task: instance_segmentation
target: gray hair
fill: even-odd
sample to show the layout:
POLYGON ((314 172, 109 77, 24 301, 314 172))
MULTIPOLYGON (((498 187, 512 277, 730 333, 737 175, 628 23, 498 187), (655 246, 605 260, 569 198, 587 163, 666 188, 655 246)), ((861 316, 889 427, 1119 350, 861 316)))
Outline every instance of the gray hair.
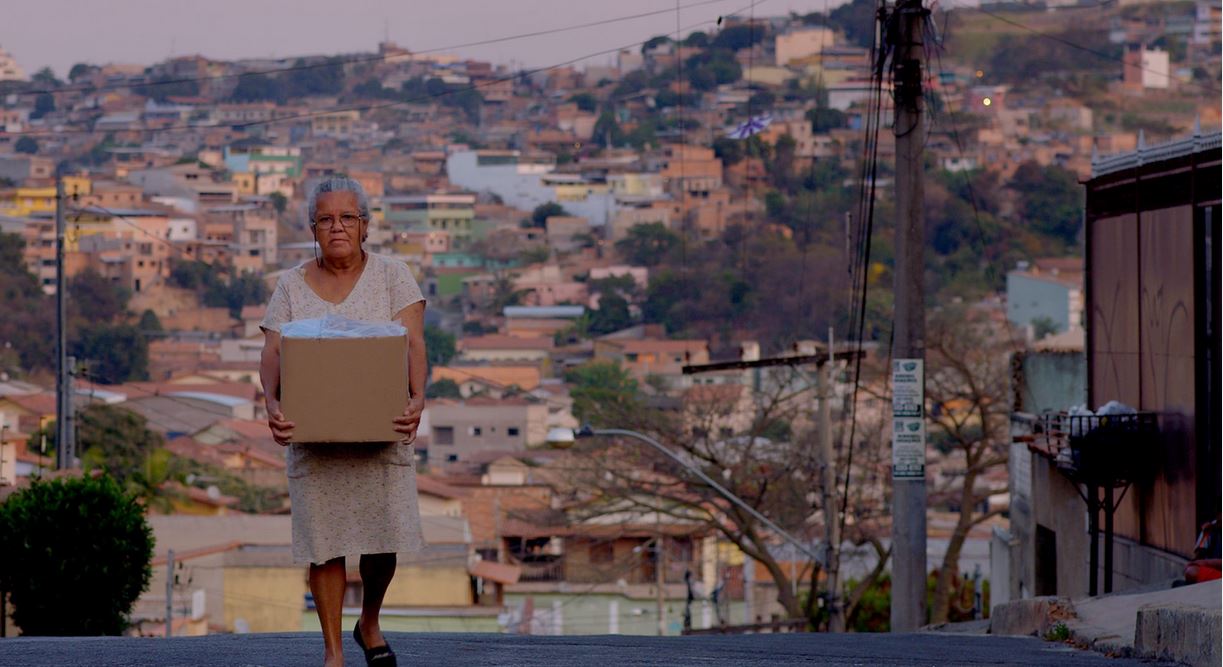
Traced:
POLYGON ((312 225, 317 211, 317 200, 320 195, 330 193, 350 192, 356 195, 360 216, 366 220, 370 220, 370 210, 367 196, 359 182, 346 176, 340 175, 326 176, 318 182, 313 189, 308 199, 308 220, 312 225))

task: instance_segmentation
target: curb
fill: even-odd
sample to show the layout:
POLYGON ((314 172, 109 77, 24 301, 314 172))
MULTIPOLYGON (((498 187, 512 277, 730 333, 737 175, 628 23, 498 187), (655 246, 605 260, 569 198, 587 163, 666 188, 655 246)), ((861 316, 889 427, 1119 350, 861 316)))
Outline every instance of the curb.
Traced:
POLYGON ((1223 610, 1181 603, 1149 604, 1138 609, 1136 622, 1134 644, 1135 653, 1141 657, 1176 661, 1196 667, 1216 667, 1221 664, 1220 646, 1223 641, 1221 626, 1223 619, 1223 610))
POLYGON ((990 623, 988 633, 996 635, 1043 636, 1059 623, 1063 623, 1068 626, 1077 618, 1070 598, 1047 596, 1012 601, 993 607, 990 614, 990 623))

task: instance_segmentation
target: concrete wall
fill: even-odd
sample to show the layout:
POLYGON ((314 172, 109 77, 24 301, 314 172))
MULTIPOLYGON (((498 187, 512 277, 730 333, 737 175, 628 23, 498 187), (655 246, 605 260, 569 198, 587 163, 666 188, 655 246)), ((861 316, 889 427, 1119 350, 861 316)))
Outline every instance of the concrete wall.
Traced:
POLYGON ((438 606, 469 606, 473 604, 470 580, 465 563, 461 557, 439 565, 400 564, 385 596, 384 603, 385 607, 438 606))
MULTIPOLYGON (((223 611, 220 615, 227 631, 272 632, 300 631, 304 596, 307 589, 304 567, 226 567, 223 585, 223 611)), ((221 601, 209 601, 211 617, 217 619, 216 607, 221 601)))
POLYGON ((1022 386, 1018 388, 1017 409, 1035 415, 1048 411, 1062 411, 1074 405, 1081 405, 1087 403, 1087 371, 1086 356, 1080 352, 1046 352, 1026 351, 1022 356, 1019 370, 1022 374, 1022 386))
POLYGON ((1021 574, 1020 585, 1035 594, 1052 594, 1074 598, 1087 596, 1089 576, 1089 538, 1087 532, 1087 520, 1086 505, 1075 486, 1057 470, 1052 461, 1043 456, 1033 455, 1031 459, 1032 505, 1032 525, 1022 558, 1031 558, 1031 563, 1021 574), (1056 572, 1057 586, 1055 591, 1036 591, 1037 570, 1042 566, 1038 561, 1036 537, 1038 525, 1052 530, 1056 540, 1056 572))

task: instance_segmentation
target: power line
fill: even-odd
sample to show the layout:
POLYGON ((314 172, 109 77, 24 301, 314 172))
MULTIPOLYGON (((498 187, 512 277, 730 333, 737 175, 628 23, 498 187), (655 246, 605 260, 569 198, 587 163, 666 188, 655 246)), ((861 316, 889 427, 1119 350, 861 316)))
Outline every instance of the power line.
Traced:
MULTIPOLYGON (((157 128, 146 128, 123 130, 129 132, 154 133, 178 130, 201 130, 229 128, 243 130, 253 127, 314 118, 347 111, 365 112, 423 102, 465 92, 474 91, 504 83, 523 77, 565 67, 591 58, 641 46, 650 40, 645 40, 585 54, 548 66, 524 70, 510 75, 492 79, 467 86, 449 89, 435 94, 428 94, 408 99, 367 105, 341 105, 320 110, 288 115, 283 117, 235 124, 183 124, 157 128)), ((68 129, 27 130, 8 134, 12 136, 38 136, 64 134, 93 134, 105 131, 95 129, 68 129)), ((716 21, 706 20, 687 26, 683 30, 691 30, 716 21)), ((761 4, 768 0, 755 0, 748 8, 761 4)))
MULTIPOLYGON (((863 179, 860 191, 860 254, 854 255, 860 277, 860 288, 858 274, 853 275, 853 290, 858 302, 855 306, 858 343, 861 344, 865 328, 867 293, 869 286, 869 265, 873 228, 877 175, 878 136, 882 106, 882 90, 883 68, 889 51, 886 40, 880 40, 881 24, 877 22, 871 50, 872 58, 872 86, 868 106, 862 175, 863 179), (866 183, 869 175, 869 197, 866 183)), ((842 495, 841 530, 843 536, 848 506, 848 498, 858 418, 857 404, 861 381, 862 354, 855 359, 854 382, 850 405, 850 430, 842 495)), ((876 22, 881 19, 885 7, 881 1, 877 9, 876 22)), ((851 317, 851 327, 855 323, 851 317)))
MULTIPOLYGON (((1038 36, 1061 44, 1077 50, 1085 52, 1106 60, 1120 63, 1127 67, 1133 67, 1142 71, 1158 75, 1170 79, 1169 73, 1143 67, 1141 63, 1135 64, 1126 62, 1124 58, 1119 58, 1113 55, 1075 42, 1071 40, 1038 30, 1006 17, 978 7, 976 11, 1008 24, 1014 26, 1038 36)), ((1221 92, 1220 88, 1201 82, 1190 82, 1190 84, 1210 92, 1217 94, 1221 92)))
MULTIPOLYGON (((82 85, 22 91, 15 94, 24 96, 73 92, 86 92, 91 93, 117 89, 138 87, 143 88, 176 84, 229 79, 247 76, 273 75, 297 71, 304 71, 326 67, 392 61, 411 57, 415 55, 444 52, 566 32, 665 14, 672 10, 666 9, 627 15, 555 28, 540 30, 500 37, 414 51, 408 53, 373 56, 360 56, 348 58, 334 57, 321 62, 246 72, 168 79, 139 83, 126 82, 99 86, 82 85)), ((682 6, 686 8, 722 3, 730 0, 702 0, 682 6)))

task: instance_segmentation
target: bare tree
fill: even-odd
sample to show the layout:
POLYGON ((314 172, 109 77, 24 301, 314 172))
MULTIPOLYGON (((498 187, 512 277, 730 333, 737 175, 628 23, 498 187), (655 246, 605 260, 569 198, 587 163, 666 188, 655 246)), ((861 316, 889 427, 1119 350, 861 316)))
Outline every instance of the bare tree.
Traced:
MULTIPOLYGON (((776 366, 755 383, 747 375, 741 383, 698 385, 682 392, 679 410, 650 409, 637 402, 608 401, 609 410, 587 416, 595 426, 614 426, 650 434, 690 464, 704 472, 787 531, 806 541, 823 535, 823 521, 841 521, 842 503, 855 517, 847 521, 845 538, 860 544, 877 544, 881 571, 887 560, 887 550, 879 543, 875 527, 885 506, 878 469, 881 425, 874 432, 862 431, 856 466, 871 466, 872 471, 852 473, 848 493, 836 488, 834 507, 824 508, 821 499, 821 466, 815 442, 815 397, 808 375, 800 368, 776 366)), ((661 513, 677 521, 701 521, 768 570, 777 588, 777 600, 791 618, 818 618, 817 601, 829 593, 819 590, 820 563, 808 562, 792 575, 771 548, 781 540, 753 517, 720 496, 717 491, 661 455, 633 443, 603 440, 584 450, 570 465, 571 511, 578 517, 632 513, 661 513), (796 579, 810 578, 805 601, 796 592, 796 579)), ((860 599, 865 589, 879 576, 877 571, 850 593, 851 605, 860 599)), ((845 451, 842 447, 835 478, 844 479, 845 451)))
POLYGON ((963 545, 972 528, 1001 513, 1002 509, 988 509, 989 496, 1007 491, 1004 484, 996 488, 989 486, 987 476, 993 470, 1007 464, 1009 438, 1008 425, 1009 355, 1015 347, 1002 325, 992 320, 988 312, 962 309, 940 313, 931 320, 928 335, 926 393, 930 411, 930 443, 945 456, 945 475, 933 481, 931 503, 944 503, 959 512, 938 574, 930 616, 932 624, 948 620, 953 580, 958 577, 958 564, 963 545))

